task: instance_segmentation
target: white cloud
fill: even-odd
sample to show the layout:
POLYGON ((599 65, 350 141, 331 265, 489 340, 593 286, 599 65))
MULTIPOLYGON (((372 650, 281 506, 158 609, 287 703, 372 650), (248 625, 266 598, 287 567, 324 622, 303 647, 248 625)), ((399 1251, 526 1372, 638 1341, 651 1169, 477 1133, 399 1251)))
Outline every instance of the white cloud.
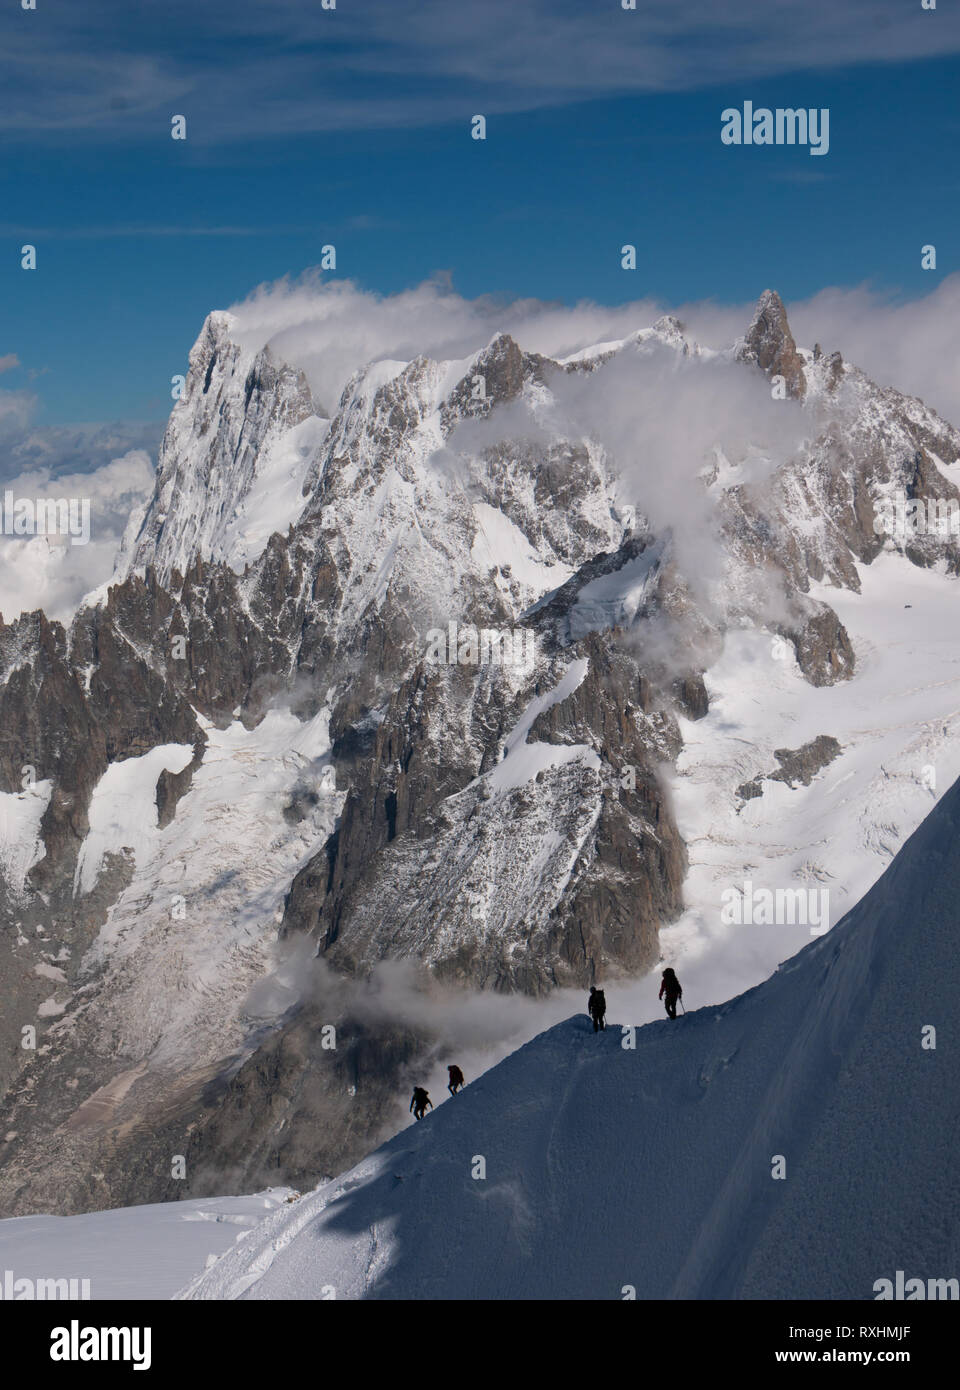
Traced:
POLYGON ((702 486, 698 476, 715 464, 719 450, 728 464, 739 467, 741 480, 757 486, 796 451, 812 425, 796 401, 773 401, 768 383, 761 376, 720 357, 679 356, 671 349, 661 346, 638 353, 628 347, 589 374, 557 374, 550 379, 550 403, 538 400, 532 410, 518 399, 481 420, 466 420, 453 434, 444 453, 473 453, 511 439, 590 439, 600 444, 610 467, 618 475, 620 500, 646 516, 658 536, 671 532, 674 554, 687 580, 697 588, 700 600, 709 607, 709 584, 722 581, 724 554, 716 528, 715 500, 702 486))
POLYGON ((570 307, 533 300, 506 302, 489 297, 467 300, 452 290, 443 275, 398 294, 383 296, 362 289, 350 281, 323 281, 319 272, 307 272, 304 276, 261 285, 241 303, 230 307, 237 319, 236 334, 245 346, 256 349, 269 342, 280 358, 303 366, 318 398, 328 410, 334 410, 344 385, 355 371, 369 362, 381 359, 409 360, 419 355, 454 360, 475 353, 498 332, 510 333, 525 349, 558 356, 599 340, 623 336, 655 319, 660 311, 651 300, 610 308, 588 303, 570 307))
MULTIPOLYGON (((871 289, 868 285, 853 288, 827 287, 808 299, 785 301, 792 334, 800 346, 810 348, 818 341, 826 354, 836 350, 878 383, 921 398, 954 425, 960 426, 960 362, 956 354, 956 324, 960 315, 960 272, 946 276, 924 296, 908 299, 871 289)), ((706 345, 721 346, 743 333, 752 313, 753 305, 728 306, 707 303, 685 305, 676 311, 687 323, 690 333, 706 345)))
MULTIPOLYGON (((710 347, 725 347, 746 332, 756 301, 724 306, 711 301, 671 305, 646 298, 610 307, 584 301, 571 306, 528 299, 508 302, 490 297, 467 299, 454 292, 443 275, 395 295, 380 296, 349 281, 324 281, 317 271, 263 285, 231 310, 237 317, 237 334, 247 347, 258 348, 269 340, 280 358, 303 365, 324 408, 333 411, 348 377, 367 362, 383 358, 408 360, 418 355, 452 359, 467 357, 479 350, 498 332, 510 333, 523 348, 557 358, 601 341, 620 339, 652 323, 663 313, 674 313, 686 324, 688 336, 710 347)), ((866 289, 827 288, 809 299, 787 303, 790 325, 800 346, 810 347, 818 340, 826 353, 836 349, 879 382, 919 396, 954 423, 960 423, 960 365, 952 348, 960 304, 960 273, 948 276, 925 297, 903 302, 866 289)), ((757 296, 768 286, 758 283, 757 296)))
POLYGON ((14 499, 65 498, 90 499, 90 541, 84 545, 70 544, 60 537, 34 536, 28 539, 1 534, 0 612, 8 623, 22 612, 42 608, 48 617, 69 621, 85 594, 110 578, 122 533, 131 510, 152 493, 154 470, 149 456, 144 450, 134 450, 88 473, 63 474, 53 479, 48 469, 30 471, 4 483, 3 492, 10 492, 14 499))
POLYGON ((805 302, 787 306, 794 337, 808 346, 819 340, 825 351, 839 349, 847 360, 855 363, 877 382, 920 397, 954 424, 960 425, 960 360, 956 352, 957 324, 960 320, 960 273, 953 273, 923 297, 901 302, 866 288, 848 289, 827 288, 805 302))

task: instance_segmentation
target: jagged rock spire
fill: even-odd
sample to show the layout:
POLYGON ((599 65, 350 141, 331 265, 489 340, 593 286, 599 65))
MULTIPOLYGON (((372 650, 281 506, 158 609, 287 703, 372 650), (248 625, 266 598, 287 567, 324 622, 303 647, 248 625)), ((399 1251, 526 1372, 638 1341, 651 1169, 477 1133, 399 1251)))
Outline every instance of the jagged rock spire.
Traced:
POLYGON ((775 291, 766 289, 760 297, 751 323, 744 338, 737 348, 738 360, 755 363, 770 376, 781 375, 785 378, 787 394, 798 399, 804 395, 806 386, 802 360, 790 330, 783 302, 775 291))

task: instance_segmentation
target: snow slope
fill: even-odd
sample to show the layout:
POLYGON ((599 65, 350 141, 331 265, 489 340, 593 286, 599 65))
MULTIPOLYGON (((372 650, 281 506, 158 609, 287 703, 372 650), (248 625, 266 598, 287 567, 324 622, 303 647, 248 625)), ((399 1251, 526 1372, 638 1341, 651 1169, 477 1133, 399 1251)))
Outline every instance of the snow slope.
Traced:
POLYGON ((294 1195, 290 1189, 274 1189, 257 1195, 149 1205, 70 1217, 36 1216, 13 1218, 0 1222, 0 1278, 9 1269, 14 1279, 88 1279, 90 1299, 151 1299, 172 1297, 184 1281, 257 1225, 267 1213, 294 1195))
POLYGON ((290 879, 329 834, 344 796, 332 786, 299 822, 290 823, 283 814, 303 776, 318 780, 329 757, 329 711, 325 708, 306 724, 284 709, 271 709, 257 727, 248 731, 239 720, 220 730, 208 724, 205 756, 169 825, 159 830, 153 791, 161 766, 185 766, 192 750, 169 745, 110 766, 94 794, 90 831, 81 853, 77 892, 90 888, 104 851, 128 847, 135 851, 135 871, 82 960, 87 978, 103 974, 109 988, 92 1006, 83 989, 61 1001, 68 1007, 57 1033, 84 1019, 106 1037, 115 1028, 123 1037, 123 1059, 183 1069, 242 1041, 245 1027, 236 1018, 238 998, 269 968, 278 917, 290 879), (156 989, 161 979, 168 993, 156 989))
MULTIPOLYGON (((960 1196, 954 1176, 959 1107, 954 1049, 960 972, 955 905, 960 893, 960 782, 950 789, 870 892, 829 935, 815 940, 765 982, 720 1008, 711 1007, 637 1030, 634 1050, 618 1025, 595 1037, 585 1016, 574 1017, 540 1035, 420 1123, 399 1134, 349 1173, 271 1215, 184 1291, 188 1298, 619 1299, 632 1287, 639 1298, 874 1298, 873 1282, 904 1270, 907 1277, 950 1278, 960 1275, 960 1196), (936 1049, 922 1047, 923 1028, 936 1028, 936 1049), (786 1162, 785 1179, 771 1176, 777 1155, 786 1162), (482 1157, 486 1176, 473 1176, 482 1157)), ((617 995, 608 991, 611 1018, 618 1017, 617 995)))
POLYGON ((28 871, 46 854, 40 830, 41 822, 49 804, 53 788, 53 780, 47 779, 26 788, 21 793, 0 793, 0 869, 7 884, 14 893, 22 895, 28 871))
POLYGON ((137 864, 142 864, 155 849, 158 836, 157 824, 156 787, 161 771, 180 773, 191 761, 194 752, 190 745, 167 744, 157 746, 146 754, 111 763, 94 790, 88 811, 90 828, 81 847, 75 875, 75 888, 88 894, 94 887, 105 856, 129 848, 137 864))
POLYGON ((830 924, 837 923, 874 883, 937 800, 960 776, 960 653, 953 633, 958 595, 956 578, 885 553, 869 566, 858 566, 861 593, 824 586, 812 591, 835 607, 854 643, 858 664, 851 680, 811 691, 793 660, 771 659, 771 634, 748 629, 728 631, 720 659, 706 673, 711 708, 703 720, 682 722, 684 747, 670 781, 678 825, 689 850, 690 867, 684 886, 685 913, 660 933, 663 955, 694 987, 697 1000, 719 1001, 760 980, 810 938, 807 927, 723 925, 720 894, 749 880, 773 889, 803 886, 829 889, 830 924), (776 748, 797 748, 823 733, 838 739, 843 752, 806 787, 764 780, 762 796, 742 804, 735 792, 744 782, 777 769, 776 748))

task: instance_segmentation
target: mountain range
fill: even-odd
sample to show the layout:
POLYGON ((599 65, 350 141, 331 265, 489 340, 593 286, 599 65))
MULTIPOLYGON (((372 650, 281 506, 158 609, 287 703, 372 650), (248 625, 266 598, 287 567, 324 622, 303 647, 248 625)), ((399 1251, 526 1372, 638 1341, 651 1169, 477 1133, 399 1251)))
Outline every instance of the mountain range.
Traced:
POLYGON ((778 295, 765 291, 742 338, 721 352, 700 346, 674 317, 554 361, 499 334, 463 361, 374 361, 348 379, 337 404, 318 400, 305 369, 250 341, 227 312, 208 316, 162 440, 152 500, 131 517, 111 582, 87 597, 67 628, 36 610, 0 626, 0 993, 7 1003, 0 1015, 0 1212, 81 1211, 288 1183, 303 1186, 344 1171, 398 1126, 408 1082, 474 1039, 436 999, 559 1000, 591 983, 638 982, 666 958, 713 1003, 757 982, 809 938, 800 927, 721 930, 721 891, 733 883, 830 886, 832 924, 869 888, 960 770, 950 629, 960 552, 956 533, 883 534, 875 518, 892 497, 960 502, 960 433, 918 400, 872 382, 838 352, 797 346, 778 295), (435 659, 434 633, 458 631, 457 661, 435 659), (526 661, 501 660, 504 634, 521 634, 526 661), (470 631, 499 635, 482 662, 470 631))

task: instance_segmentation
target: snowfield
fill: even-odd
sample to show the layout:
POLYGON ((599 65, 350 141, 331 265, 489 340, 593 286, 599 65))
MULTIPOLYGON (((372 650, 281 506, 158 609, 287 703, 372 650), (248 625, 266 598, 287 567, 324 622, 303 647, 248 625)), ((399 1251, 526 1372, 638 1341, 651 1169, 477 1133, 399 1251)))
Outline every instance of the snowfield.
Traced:
POLYGON ((8 1269, 13 1280, 69 1279, 90 1280, 85 1291, 92 1300, 169 1299, 196 1270, 216 1258, 263 1219, 264 1215, 296 1195, 289 1189, 276 1189, 252 1196, 156 1204, 69 1217, 37 1216, 14 1218, 0 1222, 0 1287, 8 1269))
POLYGON ((869 566, 858 566, 861 593, 824 586, 812 592, 834 607, 848 631, 858 659, 853 679, 811 692, 793 660, 771 659, 771 634, 750 630, 728 632, 720 659, 705 674, 711 709, 702 721, 682 721, 684 747, 670 782, 679 829, 688 847, 690 866, 684 886, 685 913, 677 922, 660 930, 662 954, 695 986, 697 1000, 720 1001, 761 980, 810 939, 805 926, 723 925, 720 894, 749 880, 756 886, 828 888, 832 926, 867 892, 946 789, 960 777, 960 653, 954 631, 958 580, 885 552, 869 566), (806 786, 764 780, 762 796, 744 803, 736 795, 737 787, 778 767, 774 749, 796 749, 820 735, 835 737, 843 751, 806 786))

